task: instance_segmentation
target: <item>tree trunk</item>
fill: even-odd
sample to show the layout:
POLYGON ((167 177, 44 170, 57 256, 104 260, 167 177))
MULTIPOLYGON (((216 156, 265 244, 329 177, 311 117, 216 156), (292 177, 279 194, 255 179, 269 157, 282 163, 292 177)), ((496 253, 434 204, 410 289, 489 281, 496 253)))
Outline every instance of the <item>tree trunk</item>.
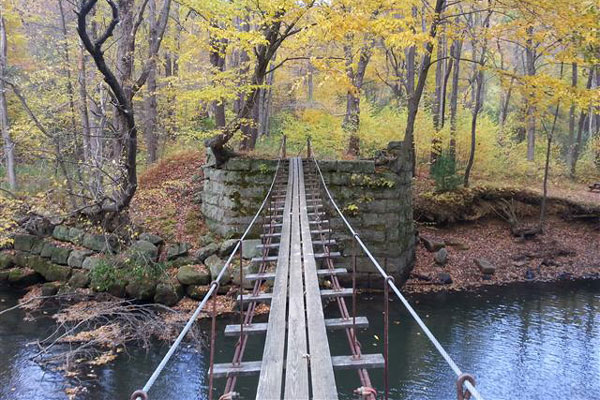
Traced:
MULTIPOLYGON (((152 164, 157 161, 158 141, 157 125, 158 121, 157 98, 156 94, 157 88, 157 68, 155 55, 149 53, 149 71, 147 81, 147 95, 145 101, 145 107, 146 121, 144 130, 147 150, 147 163, 152 164)), ((156 4, 155 0, 149 0, 148 5, 149 35, 149 44, 150 48, 154 48, 158 39, 158 22, 156 19, 156 4)))
MULTIPOLYGON (((569 114, 569 133, 567 146, 567 165, 570 167, 573 163, 574 150, 575 142, 575 124, 576 106, 574 102, 572 102, 570 107, 569 114)), ((576 88, 578 83, 578 67, 577 63, 572 63, 572 75, 571 84, 573 88, 576 88)))
MULTIPOLYGON (((583 142, 583 133, 585 124, 586 114, 585 110, 581 109, 578 125, 578 130, 576 140, 573 147, 573 155, 572 162, 570 166, 570 176, 573 180, 575 178, 576 168, 576 164, 577 164, 583 142)), ((589 73, 587 82, 586 87, 587 90, 590 90, 592 85, 594 72, 594 68, 592 66, 589 73)))
POLYGON ((452 45, 451 51, 452 55, 454 68, 452 72, 452 88, 450 96, 450 138, 449 149, 450 157, 455 161, 456 149, 457 116, 458 106, 458 96, 460 72, 460 60, 462 49, 462 40, 455 40, 452 45))
POLYGON ((367 66, 371 57, 370 48, 370 44, 363 46, 360 52, 356 70, 354 70, 353 65, 354 59, 351 46, 349 45, 344 46, 346 67, 346 74, 352 85, 352 87, 348 90, 346 98, 346 111, 342 126, 345 131, 349 133, 349 139, 347 151, 349 155, 358 156, 360 149, 360 144, 358 134, 360 123, 360 99, 362 87, 367 66))
POLYGON ((7 61, 7 38, 6 27, 4 17, 0 14, 0 121, 2 134, 4 155, 6 162, 6 168, 9 187, 14 191, 17 187, 16 171, 14 151, 15 146, 10 133, 10 128, 8 116, 8 107, 6 97, 6 88, 4 82, 6 77, 7 61))
MULTIPOLYGON (((478 69, 475 79, 475 100, 472 113, 471 130, 471 141, 469 158, 465 172, 464 181, 464 186, 469 187, 470 174, 474 163, 476 148, 476 135, 478 115, 482 106, 482 96, 484 76, 483 69, 478 69)), ((485 48, 481 50, 485 53, 485 48)), ((482 53, 482 60, 484 56, 482 53)))
MULTIPOLYGON (((531 99, 528 97, 527 106, 526 126, 527 134, 527 161, 533 161, 535 157, 536 122, 536 108, 531 99)), ((535 60, 536 58, 536 51, 534 45, 532 36, 533 34, 533 28, 529 27, 527 30, 528 37, 525 51, 526 55, 526 74, 529 76, 535 76, 536 72, 535 60)))
MULTIPOLYGON (((440 22, 437 18, 432 21, 429 32, 429 37, 431 40, 424 45, 424 54, 422 55, 417 83, 412 95, 409 95, 407 122, 403 141, 404 147, 408 153, 408 158, 412 166, 413 177, 416 171, 416 156, 414 136, 414 127, 420 102, 424 89, 430 65, 433 46, 432 41, 436 36, 440 22)), ((433 12, 437 15, 441 14, 445 5, 445 0, 436 0, 436 4, 433 12)))
POLYGON ((439 39, 438 44, 435 77, 435 84, 434 99, 431 112, 434 126, 434 133, 431 141, 430 164, 430 172, 432 171, 439 155, 441 152, 441 142, 438 136, 441 128, 441 110, 443 86, 445 71, 445 62, 444 58, 445 54, 445 45, 443 35, 439 39))

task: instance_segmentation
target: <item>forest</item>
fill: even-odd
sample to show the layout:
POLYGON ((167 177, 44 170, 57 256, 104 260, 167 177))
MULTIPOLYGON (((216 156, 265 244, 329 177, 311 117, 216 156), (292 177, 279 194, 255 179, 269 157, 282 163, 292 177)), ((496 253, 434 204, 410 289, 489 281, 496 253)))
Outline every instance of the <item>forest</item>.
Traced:
MULTIPOLYGON (((35 197, 42 206, 89 215, 126 209, 135 193, 138 171, 181 149, 212 147, 218 159, 227 159, 227 151, 272 154, 282 134, 287 134, 289 146, 300 148, 310 136, 317 154, 331 158, 372 157, 391 140, 412 144, 416 176, 432 175, 443 186, 468 185, 473 178, 485 181, 516 180, 539 187, 548 160, 553 182, 591 184, 600 172, 599 54, 598 7, 594 1, 367 1, 133 1, 67 1, 39 2, 3 0, 0 51, 0 118, 2 122, 2 189, 35 197)), ((12 196, 3 193, 4 210, 10 206, 12 196)))

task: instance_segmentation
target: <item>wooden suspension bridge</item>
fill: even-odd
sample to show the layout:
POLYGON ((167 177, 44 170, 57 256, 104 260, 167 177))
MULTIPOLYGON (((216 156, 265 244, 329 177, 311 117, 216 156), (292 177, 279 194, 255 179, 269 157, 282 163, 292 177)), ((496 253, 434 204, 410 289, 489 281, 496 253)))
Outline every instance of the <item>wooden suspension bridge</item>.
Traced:
POLYGON ((334 371, 344 369, 356 370, 359 383, 353 393, 360 399, 373 400, 378 398, 377 391, 372 387, 368 370, 384 368, 384 385, 382 398, 389 399, 388 360, 389 292, 395 294, 457 377, 456 386, 457 399, 483 399, 474 386, 476 382, 471 375, 463 373, 430 331, 396 286, 392 277, 385 272, 340 211, 327 187, 308 141, 308 158, 285 158, 285 137, 278 166, 270 188, 258 211, 242 236, 206 295, 144 387, 131 395, 131 400, 147 400, 149 391, 207 303, 212 299, 212 326, 211 330, 208 399, 213 399, 215 379, 227 379, 220 400, 230 400, 239 396, 235 391, 237 377, 252 375, 259 376, 256 392, 256 400, 281 399, 339 399, 334 371), (356 315, 357 292, 356 287, 356 256, 359 248, 372 262, 376 271, 382 275, 384 286, 384 315, 383 354, 362 354, 356 330, 368 327, 367 317, 356 315), (223 335, 238 337, 232 362, 215 364, 216 298, 220 282, 227 269, 237 262, 240 284, 237 300, 240 312, 239 324, 226 325, 223 335), (341 256, 336 247, 323 199, 327 201, 344 223, 354 240, 351 269, 336 266, 334 260, 341 256), (258 266, 258 272, 244 276, 243 241, 258 220, 262 216, 260 255, 250 261, 258 266), (265 335, 265 343, 261 360, 243 360, 249 335, 265 335), (332 357, 328 337, 336 338, 345 336, 348 343, 348 355, 332 357), (268 322, 258 323, 253 321, 257 305, 267 302, 270 306, 268 322), (339 316, 326 318, 323 306, 324 300, 336 303, 339 310, 339 316), (352 274, 352 288, 342 288, 338 276, 352 274), (245 281, 253 282, 252 290, 246 292, 243 288, 245 281), (328 287, 322 288, 323 278, 327 278, 328 287), (346 302, 348 298, 352 304, 349 308, 346 302), (268 293, 264 287, 272 287, 268 293))

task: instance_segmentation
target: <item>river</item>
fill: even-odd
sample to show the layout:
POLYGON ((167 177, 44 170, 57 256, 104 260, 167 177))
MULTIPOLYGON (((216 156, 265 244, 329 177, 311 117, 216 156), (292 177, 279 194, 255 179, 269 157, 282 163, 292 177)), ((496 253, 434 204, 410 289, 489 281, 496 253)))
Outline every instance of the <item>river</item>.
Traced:
MULTIPOLYGON (((482 290, 475 292, 411 296, 410 300, 438 339, 462 369, 475 375, 478 389, 486 399, 600 399, 600 280, 554 284, 532 284, 482 290)), ((391 304, 390 343, 390 378, 392 399, 456 399, 453 373, 402 309, 398 300, 391 304)), ((36 347, 27 344, 47 334, 53 326, 50 319, 26 323, 20 310, 0 315, 0 400, 29 400, 66 399, 64 389, 68 383, 60 375, 43 370, 29 359, 36 347)), ((92 375, 82 381, 88 391, 80 398, 95 400, 127 399, 132 391, 143 384, 167 349, 158 345, 149 352, 133 348, 111 365, 88 371, 92 375)), ((207 352, 184 347, 171 362, 150 393, 150 398, 159 400, 200 399, 206 397, 207 352)), ((367 316, 372 324, 360 334, 364 353, 382 352, 382 300, 378 295, 360 301, 358 314, 367 316)), ((336 372, 340 398, 352 399, 351 391, 359 385, 354 371, 336 372)), ((217 357, 220 362, 230 361, 234 340, 219 335, 217 357)), ((342 331, 329 334, 333 355, 348 354, 347 344, 342 331)), ((19 292, 0 285, 0 310, 15 305, 19 292)), ((247 399, 251 399, 257 378, 239 379, 237 390, 247 399)), ((263 338, 253 337, 249 344, 247 359, 258 359, 262 352, 263 338)), ((371 374, 375 387, 382 388, 382 371, 376 371, 371 374)), ((334 317, 334 307, 328 307, 326 314, 334 317)), ((220 328, 230 321, 226 318, 219 321, 220 328)), ((217 381, 218 389, 222 390, 223 382, 217 381)))

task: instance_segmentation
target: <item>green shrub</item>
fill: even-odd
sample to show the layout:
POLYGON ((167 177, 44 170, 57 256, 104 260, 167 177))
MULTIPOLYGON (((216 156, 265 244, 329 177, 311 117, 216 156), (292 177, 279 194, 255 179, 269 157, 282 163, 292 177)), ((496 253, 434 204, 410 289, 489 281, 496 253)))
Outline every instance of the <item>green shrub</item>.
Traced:
POLYGON ((456 161, 448 151, 443 151, 438 157, 436 161, 432 166, 431 171, 431 175, 435 182, 436 191, 441 192, 445 192, 454 190, 462 184, 463 180, 462 176, 456 173, 456 161))

